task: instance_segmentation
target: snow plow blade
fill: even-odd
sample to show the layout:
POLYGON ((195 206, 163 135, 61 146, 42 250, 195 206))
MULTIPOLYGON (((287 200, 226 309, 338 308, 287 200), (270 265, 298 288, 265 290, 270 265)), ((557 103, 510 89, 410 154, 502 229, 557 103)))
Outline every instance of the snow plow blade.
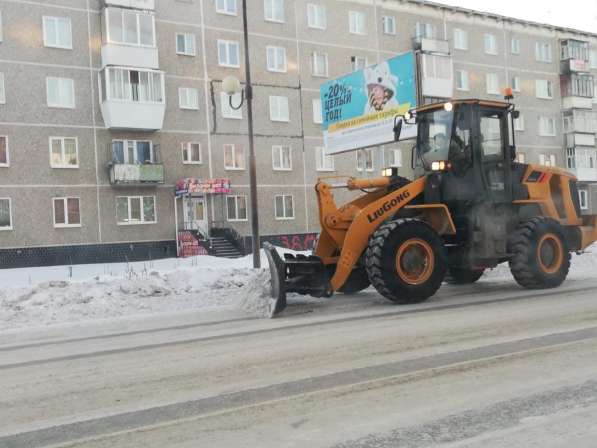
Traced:
POLYGON ((273 245, 266 242, 263 246, 269 265, 271 277, 271 295, 273 300, 270 306, 270 317, 274 317, 285 309, 287 305, 286 295, 290 292, 317 297, 330 296, 331 292, 327 270, 319 257, 313 256, 285 254, 283 260, 273 245))

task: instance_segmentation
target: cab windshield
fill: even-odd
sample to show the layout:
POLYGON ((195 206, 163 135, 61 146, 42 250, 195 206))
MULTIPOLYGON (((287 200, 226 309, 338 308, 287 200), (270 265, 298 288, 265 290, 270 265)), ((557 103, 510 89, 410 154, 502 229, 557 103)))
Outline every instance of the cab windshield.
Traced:
POLYGON ((453 123, 453 111, 447 111, 442 108, 437 110, 420 114, 417 117, 418 132, 417 137, 417 148, 420 159, 425 169, 429 169, 433 161, 449 160, 450 150, 450 138, 452 133, 453 123))

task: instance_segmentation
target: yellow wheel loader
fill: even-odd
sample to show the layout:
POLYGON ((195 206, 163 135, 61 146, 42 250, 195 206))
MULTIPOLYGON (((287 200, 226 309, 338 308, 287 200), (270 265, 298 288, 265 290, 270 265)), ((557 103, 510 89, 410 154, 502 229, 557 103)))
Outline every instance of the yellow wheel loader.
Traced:
POLYGON ((398 140, 403 121, 417 126, 417 136, 411 159, 417 178, 412 181, 399 176, 396 169, 384 170, 383 177, 367 179, 346 178, 341 184, 337 178, 322 178, 316 185, 321 233, 311 256, 285 254, 283 260, 272 245, 264 245, 272 276, 272 295, 276 301, 272 315, 286 308, 286 293, 309 294, 316 297, 330 297, 334 292, 353 293, 372 285, 381 295, 398 304, 419 303, 434 295, 443 282, 472 283, 479 279, 485 270, 507 261, 516 281, 525 288, 551 288, 559 286, 566 278, 570 265, 570 252, 583 250, 597 239, 597 216, 581 216, 576 177, 560 169, 517 162, 513 126, 518 113, 510 102, 490 101, 473 99, 425 105, 396 121, 395 133, 398 140), (365 193, 339 207, 332 192, 338 188, 361 190, 365 193))

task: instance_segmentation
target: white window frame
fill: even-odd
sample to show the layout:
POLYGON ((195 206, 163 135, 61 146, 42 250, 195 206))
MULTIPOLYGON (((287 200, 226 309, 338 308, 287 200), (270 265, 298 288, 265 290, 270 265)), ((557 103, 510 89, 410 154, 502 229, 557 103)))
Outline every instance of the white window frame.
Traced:
POLYGON ((233 68, 240 68, 240 46, 238 41, 218 39, 217 43, 218 65, 222 67, 233 68), (230 56, 232 53, 230 48, 235 47, 236 51, 236 58, 238 62, 235 64, 230 63, 230 56), (226 51, 226 61, 223 61, 220 57, 220 47, 224 44, 226 51))
POLYGON ((540 79, 536 79, 535 84, 536 98, 543 99, 553 99, 553 82, 550 80, 540 79), (542 94, 542 87, 540 87, 541 83, 545 83, 545 95, 542 94))
POLYGON ((453 28, 453 45, 454 49, 465 51, 469 50, 468 39, 468 31, 458 28, 453 28))
POLYGON ((0 72, 0 104, 6 104, 6 100, 5 81, 5 76, 3 72, 0 72))
POLYGON ((315 146, 316 164, 316 171, 323 172, 331 172, 335 171, 334 160, 333 156, 329 155, 325 153, 325 146, 315 146))
POLYGON ((223 144, 223 153, 224 169, 228 171, 241 171, 245 170, 245 154, 243 145, 233 144, 223 144), (227 150, 230 150, 232 153, 232 157, 228 159, 233 161, 233 165, 226 165, 226 159, 227 161, 226 154, 227 150), (240 152, 241 156, 240 159, 242 165, 238 166, 236 165, 237 159, 237 152, 240 152))
MULTIPOLYGON (((220 92, 220 105, 222 118, 229 119, 242 120, 243 116, 242 111, 242 107, 235 109, 230 106, 230 96, 224 92, 220 92)), ((241 93, 235 93, 232 97, 232 104, 237 105, 241 104, 241 93)))
POLYGON ((313 77, 329 77, 328 71, 329 67, 328 58, 328 54, 320 52, 314 51, 311 56, 311 73, 313 77), (323 58, 323 70, 320 70, 318 59, 318 57, 323 58))
POLYGON ((6 152, 6 163, 4 163, 0 162, 0 168, 5 168, 10 167, 10 157, 9 144, 9 140, 7 135, 0 135, 0 138, 2 138, 5 140, 6 152))
POLYGON ((349 10, 349 33, 357 35, 367 35, 366 22, 366 14, 361 11, 349 10), (358 28, 362 27, 362 29, 358 28))
POLYGON ((275 220, 295 220, 294 197, 292 194, 280 194, 278 195, 274 195, 274 214, 275 220), (286 208, 285 206, 286 198, 290 198, 292 216, 286 216, 286 208), (279 216, 278 209, 278 203, 277 198, 282 197, 282 216, 279 216))
POLYGON ((490 72, 492 73, 486 73, 486 93, 490 95, 500 95, 499 82, 499 75, 496 73, 490 72), (495 86, 490 85, 490 79, 495 79, 495 86), (493 91, 492 88, 496 88, 493 91))
POLYGON ((237 16, 238 12, 237 14, 238 9, 237 0, 215 0, 215 4, 216 12, 220 14, 235 16, 237 16), (220 1, 224 4, 223 8, 218 6, 220 2, 220 1), (233 11, 230 10, 230 5, 233 5, 233 11))
POLYGON ((386 15, 382 17, 382 25, 383 33, 387 35, 396 35, 396 17, 394 16, 390 16, 386 15))
POLYGON ((579 195, 579 199, 580 209, 583 210, 588 210, 589 208, 589 199, 588 190, 584 189, 579 189, 578 191, 579 195))
POLYGON ((514 55, 520 55, 520 39, 516 37, 512 37, 510 41, 510 53, 514 55))
POLYGON ((75 109, 76 105, 75 92, 74 81, 72 78, 54 77, 46 77, 46 88, 47 106, 51 108, 75 109), (58 90, 59 88, 58 96, 61 96, 63 87, 61 84, 65 81, 69 81, 72 98, 72 104, 60 103, 51 103, 49 98, 50 84, 50 80, 55 80, 59 81, 58 90))
POLYGON ((141 225, 156 224, 158 221, 157 216, 157 203, 155 195, 139 196, 134 195, 132 196, 115 196, 116 211, 116 215, 117 225, 141 225), (127 198, 128 221, 118 221, 118 214, 117 210, 119 198, 127 198), (149 221, 145 220, 143 202, 145 198, 153 198, 154 221, 149 221), (131 221, 131 199, 140 200, 140 206, 141 220, 137 221, 131 221))
POLYGON ((307 3, 307 24, 308 28, 321 30, 325 30, 327 27, 327 13, 325 5, 318 4, 312 3, 307 3))
POLYGON ((52 197, 52 208, 53 222, 54 228, 78 228, 82 227, 81 204, 80 197, 72 196, 66 197, 52 197), (70 223, 68 215, 68 199, 76 199, 78 202, 79 219, 79 223, 70 223), (56 223, 55 202, 58 201, 63 201, 63 209, 64 213, 65 223, 56 223))
POLYGON ((165 79, 164 72, 147 69, 134 69, 111 66, 100 71, 99 89, 101 100, 104 101, 108 100, 127 103, 132 102, 138 104, 165 104, 165 79), (136 71, 139 75, 139 80, 141 80, 141 73, 147 73, 147 88, 145 92, 145 98, 141 99, 140 91, 137 87, 137 99, 133 97, 134 85, 141 86, 141 83, 137 84, 131 83, 131 73, 136 71), (113 91, 117 91, 123 95, 113 95, 113 91), (159 94, 159 99, 155 99, 155 93, 159 94), (159 86, 159 92, 155 88, 159 86))
MULTIPOLYGON (((269 109, 270 121, 279 122, 290 122, 290 117, 289 104, 288 97, 283 96, 269 95, 269 109), (275 116, 273 112, 277 109, 281 109, 281 105, 285 105, 285 114, 280 114, 279 116, 275 116), (274 108, 274 103, 277 103, 274 108)), ((281 110, 276 111, 281 113, 281 110)))
POLYGON ((514 130, 518 132, 522 132, 525 131, 525 127, 524 116, 522 113, 520 113, 518 118, 516 119, 514 119, 514 130))
POLYGON ((248 221, 248 217, 249 213, 248 208, 248 202, 247 195, 236 194, 234 195, 226 195, 226 217, 228 222, 244 222, 248 221), (238 218, 239 213, 238 198, 243 198, 245 203, 245 211, 246 215, 245 218, 238 218), (236 218, 231 218, 229 215, 229 211, 228 202, 230 198, 234 198, 235 208, 235 212, 236 218))
POLYGON ((268 45, 266 48, 266 64, 268 72, 283 73, 287 73, 287 59, 286 48, 282 46, 272 46, 268 45), (278 60, 281 54, 282 56, 282 61, 278 60), (272 56, 272 58, 269 57, 272 56))
MULTIPOLYGON (((72 28, 72 22, 70 17, 47 16, 43 16, 42 18, 43 36, 44 46, 49 48, 53 48, 71 50, 73 49, 72 28), (67 24, 68 42, 62 44, 58 42, 54 43, 49 42, 48 29, 48 22, 53 21, 55 27, 58 31, 58 25, 61 21, 65 21, 67 24)), ((60 38, 57 34, 56 39, 60 38)))
POLYGON ((456 90, 463 91, 470 91, 469 74, 468 70, 461 69, 457 69, 456 71, 455 69, 456 90))
POLYGON ((0 42, 4 41, 3 40, 3 22, 2 11, 0 11, 0 42))
POLYGON ((49 150, 50 164, 51 168, 62 169, 79 169, 78 137, 72 137, 49 136, 49 150), (66 155, 65 154, 65 140, 74 140, 75 144, 76 164, 72 165, 64 163, 66 155), (63 163, 59 164, 53 164, 52 159, 52 147, 54 141, 60 141, 61 149, 61 157, 63 163))
POLYGON ((390 164, 388 165, 391 167, 395 167, 399 168, 403 166, 402 161, 402 150, 399 148, 392 148, 390 149, 391 159, 392 159, 390 164))
POLYGON ((368 61, 366 56, 351 56, 351 63, 352 67, 351 67, 353 72, 356 71, 361 70, 368 66, 368 61))
POLYGON ((415 24, 415 39, 420 40, 424 38, 429 39, 433 39, 435 34, 434 24, 427 22, 423 22, 417 21, 415 24))
POLYGON ((264 20, 268 22, 279 23, 285 23, 285 4, 284 0, 264 0, 264 20), (281 12, 282 17, 275 17, 276 8, 275 6, 276 2, 280 4, 281 12), (268 5, 269 2, 272 5, 268 5), (272 6, 269 9, 268 6, 272 6))
POLYGON ((274 171, 292 171, 292 147, 288 145, 272 145, 272 167, 274 171), (283 163, 283 151, 288 149, 288 156, 289 166, 284 168, 283 163))
POLYGON ((512 90, 515 92, 521 92, 522 88, 521 87, 521 80, 520 76, 513 76, 512 79, 512 90))
POLYGON ((518 163, 525 164, 526 162, 526 158, 525 153, 518 152, 516 155, 516 160, 518 163))
POLYGON ((356 170, 360 172, 364 171, 367 172, 373 172, 375 164, 374 163, 374 155, 372 149, 365 149, 361 150, 356 150, 356 170), (359 155, 363 157, 364 165, 362 168, 360 165, 360 159, 359 155), (367 166, 367 162, 369 158, 371 162, 371 166, 369 169, 367 166))
POLYGON ((9 197, 0 197, 0 201, 8 200, 8 204, 9 216, 9 221, 10 225, 8 226, 0 226, 0 231, 9 231, 13 230, 13 226, 12 205, 12 199, 9 197))
MULTIPOLYGON (((142 164, 146 161, 136 160, 134 159, 138 156, 137 147, 138 143, 149 143, 150 153, 150 161, 154 164, 156 159, 154 146, 152 140, 122 139, 113 139, 111 143, 112 147, 112 151, 114 151, 114 143, 121 142, 123 146, 123 160, 122 164, 142 164), (134 149, 134 156, 133 160, 129 160, 129 146, 132 142, 134 149)), ((118 161, 117 163, 122 163, 118 161)))
POLYGON ((110 7, 105 9, 104 17, 106 22, 106 30, 107 42, 122 45, 149 48, 156 48, 156 37, 155 16, 153 13, 149 13, 145 11, 139 11, 117 7, 110 7), (133 43, 125 41, 123 32, 125 28, 124 21, 124 14, 136 14, 136 26, 137 42, 133 43), (152 41, 149 45, 141 42, 141 16, 151 17, 152 25, 152 41), (120 24, 121 36, 113 36, 110 28, 111 22, 110 13, 115 11, 119 11, 120 15, 120 24))
POLYGON ((191 87, 179 87, 178 90, 179 104, 179 108, 185 110, 199 110, 199 92, 197 88, 191 87), (195 102, 189 100, 193 100, 193 96, 188 96, 193 93, 195 102), (190 103, 186 104, 187 100, 190 103))
POLYGON ((550 63, 553 61, 552 48, 551 43, 542 41, 536 41, 535 44, 535 60, 538 62, 550 63))
POLYGON ((548 137, 552 137, 556 136, 556 131, 557 133, 555 120, 553 117, 545 116, 539 116, 538 119, 539 123, 538 124, 538 135, 541 136, 548 137), (553 132, 549 132, 548 126, 546 124, 545 128, 542 124, 543 123, 547 123, 551 121, 553 124, 553 132))
POLYGON ((589 53, 589 60, 590 68, 594 70, 596 70, 597 68, 597 49, 591 49, 589 53))
POLYGON ((190 57, 196 56, 196 35, 193 33, 175 33, 175 46, 176 54, 186 56, 192 56, 190 57), (178 45, 178 39, 182 36, 184 40, 184 48, 181 52, 178 45))
POLYGON ((181 142, 181 149, 182 163, 186 165, 198 165, 202 164, 202 146, 200 142, 192 141, 194 142, 181 142), (198 150, 199 160, 193 160, 192 157, 193 153, 191 149, 193 145, 198 145, 199 151, 198 150), (186 157, 184 156, 186 152, 186 157))
POLYGON ((488 33, 484 34, 484 50, 485 54, 494 55, 498 55, 499 53, 497 39, 496 35, 488 33), (489 46, 488 43, 492 43, 489 46))
POLYGON ((321 99, 319 98, 313 98, 312 103, 313 123, 316 124, 322 124, 323 122, 322 107, 321 99))

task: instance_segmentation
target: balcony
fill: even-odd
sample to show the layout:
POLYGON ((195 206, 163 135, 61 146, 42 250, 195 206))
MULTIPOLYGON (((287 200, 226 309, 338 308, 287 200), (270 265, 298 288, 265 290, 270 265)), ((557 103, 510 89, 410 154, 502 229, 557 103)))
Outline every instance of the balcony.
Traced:
POLYGON ((115 186, 143 186, 141 185, 149 186, 164 183, 165 176, 163 163, 161 163, 159 145, 154 145, 150 140, 114 140, 108 147, 110 162, 107 164, 110 183, 115 186))
POLYGON ((451 98, 453 95, 453 75, 452 60, 449 55, 433 54, 422 53, 418 55, 419 66, 421 70, 421 92, 423 96, 441 99, 446 98, 451 98))
POLYGON ((419 50, 425 53, 436 53, 448 55, 450 52, 449 42, 446 40, 442 40, 436 39, 420 36, 415 36, 413 39, 413 46, 415 50, 419 50))
POLYGON ((162 128, 165 113, 164 72, 153 70, 139 70, 126 67, 106 67, 100 74, 100 106, 105 125, 108 129, 120 129, 150 131, 155 131, 162 128))
POLYGON ((579 146, 577 147, 570 147, 566 150, 567 158, 567 168, 577 177, 579 181, 586 182, 593 182, 597 181, 597 150, 593 147, 583 147, 579 146))
POLYGON ((561 73, 565 74, 576 73, 584 73, 589 72, 589 43, 586 41, 582 41, 574 39, 565 39, 560 42, 560 61, 561 73))
POLYGON ((112 164, 109 168, 110 183, 113 185, 145 185, 164 184, 164 164, 112 164))
POLYGON ((589 61, 581 59, 568 59, 560 61, 560 67, 562 75, 563 74, 578 73, 586 73, 590 71, 589 66, 589 61))
POLYGON ((104 4, 106 7, 113 6, 118 6, 128 8, 148 10, 155 10, 155 0, 104 0, 104 4))
POLYGON ((563 109, 592 109, 593 101, 594 83, 593 76, 589 74, 570 73, 572 74, 560 75, 560 82, 562 97, 562 103, 563 109))

